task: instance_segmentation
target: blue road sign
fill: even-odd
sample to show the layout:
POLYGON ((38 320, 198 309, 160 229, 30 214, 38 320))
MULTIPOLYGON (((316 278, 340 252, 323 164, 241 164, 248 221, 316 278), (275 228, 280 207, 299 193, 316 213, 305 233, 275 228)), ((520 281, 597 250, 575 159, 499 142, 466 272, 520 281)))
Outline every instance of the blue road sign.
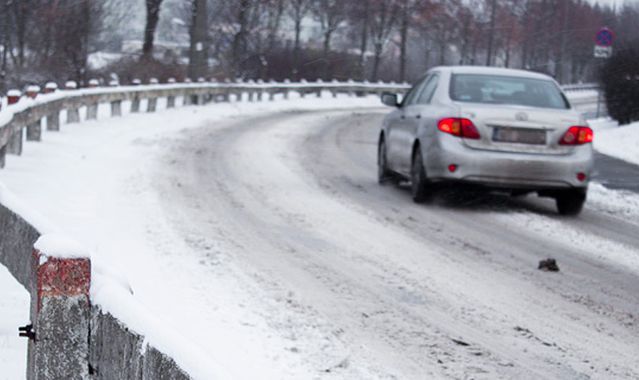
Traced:
POLYGON ((599 46, 608 47, 612 46, 613 43, 615 38, 613 31, 608 28, 601 28, 597 33, 595 39, 597 45, 599 46))

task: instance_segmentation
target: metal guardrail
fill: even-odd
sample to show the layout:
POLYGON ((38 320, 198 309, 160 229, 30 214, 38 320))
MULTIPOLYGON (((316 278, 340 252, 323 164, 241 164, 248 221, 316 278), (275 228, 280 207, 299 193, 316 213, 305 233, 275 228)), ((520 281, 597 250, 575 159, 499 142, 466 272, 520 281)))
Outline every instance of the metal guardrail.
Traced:
MULTIPOLYGON (((45 94, 28 94, 32 97, 24 97, 18 103, 11 105, 0 111, 0 168, 4 167, 6 154, 22 154, 23 130, 27 130, 26 137, 27 141, 40 141, 42 134, 42 120, 46 118, 48 131, 58 131, 60 127, 60 114, 66 110, 67 123, 75 123, 80 121, 80 109, 86 106, 86 119, 96 119, 99 104, 110 103, 112 117, 122 116, 122 102, 131 101, 131 112, 140 112, 141 101, 146 99, 146 112, 155 112, 158 98, 167 98, 167 108, 174 108, 178 99, 183 99, 183 105, 200 104, 222 101, 229 101, 233 98, 240 99, 245 95, 251 101, 273 100, 278 93, 288 100, 289 92, 297 92, 302 97, 313 93, 319 97, 324 92, 330 92, 334 97, 341 93, 356 95, 380 94, 385 91, 404 93, 411 87, 407 84, 355 82, 351 81, 343 82, 325 82, 319 81, 315 82, 283 83, 272 82, 216 83, 153 84, 149 85, 107 87, 76 90, 63 90, 45 94)), ((599 117, 606 114, 600 91, 596 84, 578 84, 563 86, 573 106, 590 118, 599 117)))
POLYGON ((18 103, 8 106, 0 112, 0 168, 4 167, 6 154, 22 154, 23 130, 27 129, 26 137, 28 141, 40 141, 42 133, 42 119, 47 118, 47 130, 58 131, 60 127, 60 113, 66 109, 68 123, 80 122, 79 108, 86 107, 86 119, 97 119, 98 104, 110 103, 112 116, 117 117, 122 115, 122 102, 131 101, 131 112, 140 112, 141 101, 147 99, 147 113, 156 111, 158 98, 167 98, 167 108, 175 108, 177 99, 183 99, 183 105, 200 104, 222 101, 231 101, 231 98, 240 99, 246 94, 249 101, 273 100, 276 95, 281 94, 286 100, 291 92, 297 92, 302 97, 313 93, 319 97, 325 90, 335 96, 340 93, 355 95, 380 94, 385 91, 404 92, 411 86, 407 84, 379 83, 332 82, 269 83, 259 82, 241 83, 201 83, 129 86, 75 90, 64 90, 46 94, 30 94, 32 98, 22 98, 18 103))

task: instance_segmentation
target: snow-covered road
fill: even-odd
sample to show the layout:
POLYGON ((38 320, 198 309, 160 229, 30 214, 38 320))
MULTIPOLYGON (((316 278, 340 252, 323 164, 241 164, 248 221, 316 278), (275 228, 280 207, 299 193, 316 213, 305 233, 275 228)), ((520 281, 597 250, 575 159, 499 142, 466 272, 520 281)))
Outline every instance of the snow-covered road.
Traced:
POLYGON ((594 185, 584 213, 576 219, 558 217, 552 202, 535 198, 511 199, 497 196, 469 197, 467 193, 447 196, 430 205, 414 206, 406 188, 376 185, 375 151, 378 128, 385 109, 370 107, 379 101, 340 99, 336 101, 299 101, 296 112, 281 103, 215 105, 66 126, 60 135, 47 134, 42 144, 27 143, 23 158, 11 157, 0 181, 64 231, 92 248, 95 267, 130 282, 137 314, 99 285, 91 289, 95 299, 200 379, 215 371, 239 379, 286 379, 563 378, 638 378, 639 360, 639 196, 594 185), (537 263, 548 256, 558 259, 560 273, 538 272, 537 263), (154 317, 139 318, 144 309, 154 317))
POLYGON ((639 216, 616 195, 596 185, 586 211, 578 220, 556 217, 552 202, 533 199, 515 200, 493 196, 474 201, 461 194, 428 206, 414 206, 406 190, 375 184, 375 151, 380 112, 290 113, 228 123, 222 127, 188 131, 170 150, 155 176, 168 220, 182 237, 203 255, 200 261, 218 276, 241 279, 242 294, 237 302, 251 305, 273 335, 283 338, 287 348, 279 353, 284 361, 297 360, 318 376, 345 378, 574 378, 637 378, 639 365, 639 216), (550 256, 557 258, 562 271, 556 275, 536 270, 538 261, 550 256))

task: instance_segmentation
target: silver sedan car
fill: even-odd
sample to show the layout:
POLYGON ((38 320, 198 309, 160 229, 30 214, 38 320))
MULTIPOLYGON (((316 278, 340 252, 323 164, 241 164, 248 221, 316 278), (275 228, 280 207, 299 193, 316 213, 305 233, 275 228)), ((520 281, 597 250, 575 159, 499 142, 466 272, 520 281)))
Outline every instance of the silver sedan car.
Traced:
POLYGON ((519 195, 535 192, 541 196, 555 198, 559 214, 574 215, 580 213, 586 200, 587 190, 593 168, 593 132, 581 115, 573 109, 556 81, 546 75, 518 70, 476 67, 439 67, 431 70, 409 91, 400 103, 397 95, 388 93, 382 95, 382 102, 396 109, 385 118, 379 138, 378 153, 378 174, 380 183, 399 177, 410 179, 413 199, 417 202, 426 201, 441 183, 471 184, 519 195))

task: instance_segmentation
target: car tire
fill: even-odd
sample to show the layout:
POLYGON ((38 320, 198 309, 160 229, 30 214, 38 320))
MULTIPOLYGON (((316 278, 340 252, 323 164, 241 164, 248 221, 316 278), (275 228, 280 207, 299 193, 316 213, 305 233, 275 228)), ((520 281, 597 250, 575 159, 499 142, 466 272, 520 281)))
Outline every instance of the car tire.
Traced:
POLYGON ((393 179, 394 177, 393 173, 388 169, 388 165, 386 151, 386 145, 384 137, 381 137, 378 146, 378 183, 383 184, 387 183, 393 179))
POLYGON ((432 194, 427 177, 420 148, 418 146, 413 156, 411 168, 411 190, 413 201, 416 203, 423 203, 431 199, 432 194))
POLYGON ((586 191, 576 190, 564 192, 556 196, 556 203, 558 211, 560 215, 571 216, 575 216, 580 214, 586 201, 587 196, 586 191))

